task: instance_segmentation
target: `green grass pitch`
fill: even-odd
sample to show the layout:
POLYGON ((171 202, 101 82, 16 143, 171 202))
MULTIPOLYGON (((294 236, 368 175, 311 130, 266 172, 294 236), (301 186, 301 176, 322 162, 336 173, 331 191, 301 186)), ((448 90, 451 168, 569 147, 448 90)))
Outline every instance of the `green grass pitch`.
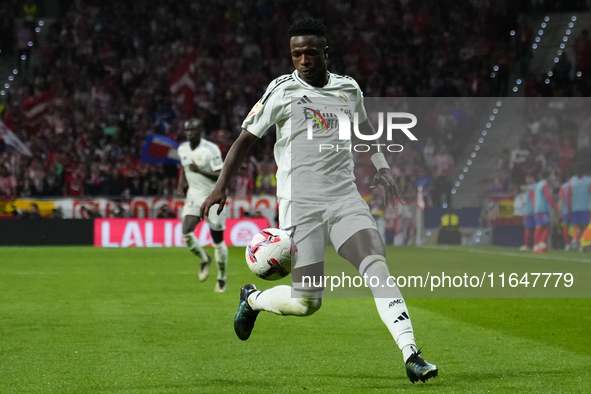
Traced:
MULTIPOLYGON (((415 298, 407 299, 418 343, 426 359, 440 366, 440 376, 425 383, 411 384, 406 377, 401 354, 380 319, 371 298, 327 298, 319 312, 308 318, 285 317, 262 313, 248 342, 238 341, 233 330, 233 318, 238 302, 239 286, 253 281, 262 289, 290 281, 266 282, 254 277, 245 265, 243 248, 230 248, 229 287, 227 294, 214 294, 215 267, 206 283, 197 281, 197 259, 185 249, 46 248, 0 248, 0 393, 354 393, 377 392, 454 393, 591 393, 591 303, 589 299, 507 299, 415 298)), ((520 257, 517 251, 499 248, 480 249, 483 253, 467 250, 444 250, 408 247, 388 249, 388 257, 405 266, 419 259, 435 261, 441 257, 457 261, 499 259, 516 266, 535 263, 540 260, 520 257)), ((582 254, 553 253, 549 256, 559 269, 566 264, 577 264, 588 272, 591 267, 582 254), (575 263, 564 262, 575 256, 575 263)), ((327 261, 338 259, 333 251, 328 251, 327 261)))

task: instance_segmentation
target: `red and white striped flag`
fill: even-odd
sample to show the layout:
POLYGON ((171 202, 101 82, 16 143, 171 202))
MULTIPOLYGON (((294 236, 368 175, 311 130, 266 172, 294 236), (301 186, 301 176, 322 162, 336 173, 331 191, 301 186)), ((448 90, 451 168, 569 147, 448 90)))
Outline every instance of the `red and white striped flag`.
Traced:
POLYGON ((28 156, 32 156, 32 152, 30 150, 10 129, 0 120, 0 139, 4 141, 6 148, 5 148, 7 152, 15 151, 22 155, 28 156))
POLYGON ((56 90, 52 89, 39 95, 34 98, 28 98, 23 101, 21 105, 23 110, 24 116, 24 120, 27 125, 33 125, 37 123, 42 117, 47 110, 48 106, 55 97, 56 95, 56 90))
POLYGON ((194 54, 192 51, 187 58, 183 61, 169 80, 169 89, 176 102, 181 106, 186 116, 190 116, 193 114, 194 106, 194 101, 196 90, 196 81, 193 62, 194 62, 194 54))

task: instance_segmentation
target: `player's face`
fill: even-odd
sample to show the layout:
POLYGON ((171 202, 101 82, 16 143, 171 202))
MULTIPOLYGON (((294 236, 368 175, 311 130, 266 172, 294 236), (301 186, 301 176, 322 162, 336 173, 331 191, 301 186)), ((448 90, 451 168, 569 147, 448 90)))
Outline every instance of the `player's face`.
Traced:
POLYGON ((184 130, 185 136, 188 141, 198 142, 200 138, 201 134, 201 129, 197 128, 188 128, 184 130))
POLYGON ((327 67, 326 63, 328 52, 328 48, 326 45, 326 39, 311 35, 306 36, 295 36, 290 39, 290 46, 292 61, 300 77, 306 82, 313 86, 322 87, 327 83, 327 67))

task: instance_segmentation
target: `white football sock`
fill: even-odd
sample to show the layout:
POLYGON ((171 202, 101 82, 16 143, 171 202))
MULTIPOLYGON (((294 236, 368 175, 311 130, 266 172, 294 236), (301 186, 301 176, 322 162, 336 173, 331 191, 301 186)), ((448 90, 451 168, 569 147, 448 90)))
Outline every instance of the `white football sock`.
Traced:
POLYGON ((385 262, 385 257, 380 255, 370 255, 363 260, 360 265, 359 270, 362 277, 367 276, 367 282, 372 291, 378 312, 382 320, 387 327, 403 354, 404 362, 409 358, 412 353, 416 352, 416 345, 412 325, 407 307, 398 286, 388 287, 393 284, 392 280, 388 281, 390 274, 387 266, 385 262), (379 279, 379 283, 375 279, 372 283, 370 277, 375 277, 379 279), (375 285, 377 282, 377 286, 370 286, 370 283, 375 285))
POLYGON ((187 246, 193 254, 194 254, 201 258, 201 260, 205 262, 208 258, 207 255, 199 243, 199 242, 193 232, 185 234, 183 234, 183 237, 187 246))
POLYGON ((264 291, 256 291, 251 293, 248 298, 249 305, 255 310, 262 310, 281 315, 308 316, 314 313, 320 308, 322 301, 318 293, 313 297, 313 293, 302 292, 302 297, 292 297, 292 287, 284 285, 280 285, 264 291))
POLYGON ((216 262, 218 269, 218 275, 217 279, 226 281, 226 272, 228 257, 228 249, 224 241, 221 241, 219 244, 213 243, 213 246, 215 250, 214 254, 215 256, 216 262))

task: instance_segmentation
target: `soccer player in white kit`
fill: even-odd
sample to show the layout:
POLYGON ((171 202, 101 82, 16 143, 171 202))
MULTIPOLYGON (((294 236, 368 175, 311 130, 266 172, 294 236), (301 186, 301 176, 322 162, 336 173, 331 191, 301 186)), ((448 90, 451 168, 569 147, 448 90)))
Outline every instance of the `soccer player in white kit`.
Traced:
MULTIPOLYGON (((320 309, 323 291, 303 284, 302 276, 320 276, 324 275, 324 252, 327 245, 332 243, 340 255, 353 264, 363 276, 380 278, 378 285, 371 288, 379 314, 402 352, 410 382, 423 381, 438 375, 438 367, 423 360, 417 350, 412 326, 405 302, 398 288, 385 286, 390 275, 385 260, 385 247, 369 209, 355 187, 351 151, 320 153, 316 150, 294 148, 295 141, 308 141, 302 135, 306 134, 305 122, 295 120, 298 114, 309 110, 319 115, 322 110, 317 107, 319 101, 332 99, 346 113, 357 112, 359 119, 359 131, 368 136, 376 133, 366 117, 362 93, 358 85, 352 78, 329 73, 327 67, 326 27, 319 20, 302 17, 289 28, 291 56, 296 71, 273 80, 262 97, 244 120, 242 133, 230 149, 214 190, 201 207, 201 218, 216 212, 211 207, 218 203, 218 214, 226 201, 225 188, 243 162, 252 144, 261 137, 270 126, 277 125, 277 141, 274 148, 278 168, 277 176, 280 228, 292 233, 298 247, 299 258, 292 272, 292 286, 277 286, 261 292, 252 283, 241 288, 239 307, 234 320, 235 331, 240 339, 248 340, 260 310, 282 315, 308 316, 320 309)), ((377 153, 371 157, 377 169, 373 187, 379 183, 384 187, 387 201, 393 203, 397 197, 404 203, 383 154, 377 153)), ((314 135, 314 141, 338 143, 338 131, 333 126, 334 122, 330 119, 325 124, 326 130, 314 135)))
MULTIPOLYGON (((178 152, 182 167, 178 189, 179 196, 183 195, 186 180, 189 186, 182 214, 183 220, 182 225, 183 237, 188 248, 201 259, 199 279, 204 282, 209 274, 209 266, 212 260, 210 256, 205 253, 194 233, 195 228, 200 221, 200 209, 203 202, 213 190, 223 164, 221 153, 217 145, 203 138, 204 129, 200 119, 191 119, 184 122, 184 130, 187 141, 179 145, 178 152)), ((215 258, 218 269, 218 276, 214 292, 225 292, 227 287, 227 279, 226 272, 228 257, 228 250, 223 237, 225 226, 225 213, 218 214, 216 210, 207 218, 215 252, 215 258)))

